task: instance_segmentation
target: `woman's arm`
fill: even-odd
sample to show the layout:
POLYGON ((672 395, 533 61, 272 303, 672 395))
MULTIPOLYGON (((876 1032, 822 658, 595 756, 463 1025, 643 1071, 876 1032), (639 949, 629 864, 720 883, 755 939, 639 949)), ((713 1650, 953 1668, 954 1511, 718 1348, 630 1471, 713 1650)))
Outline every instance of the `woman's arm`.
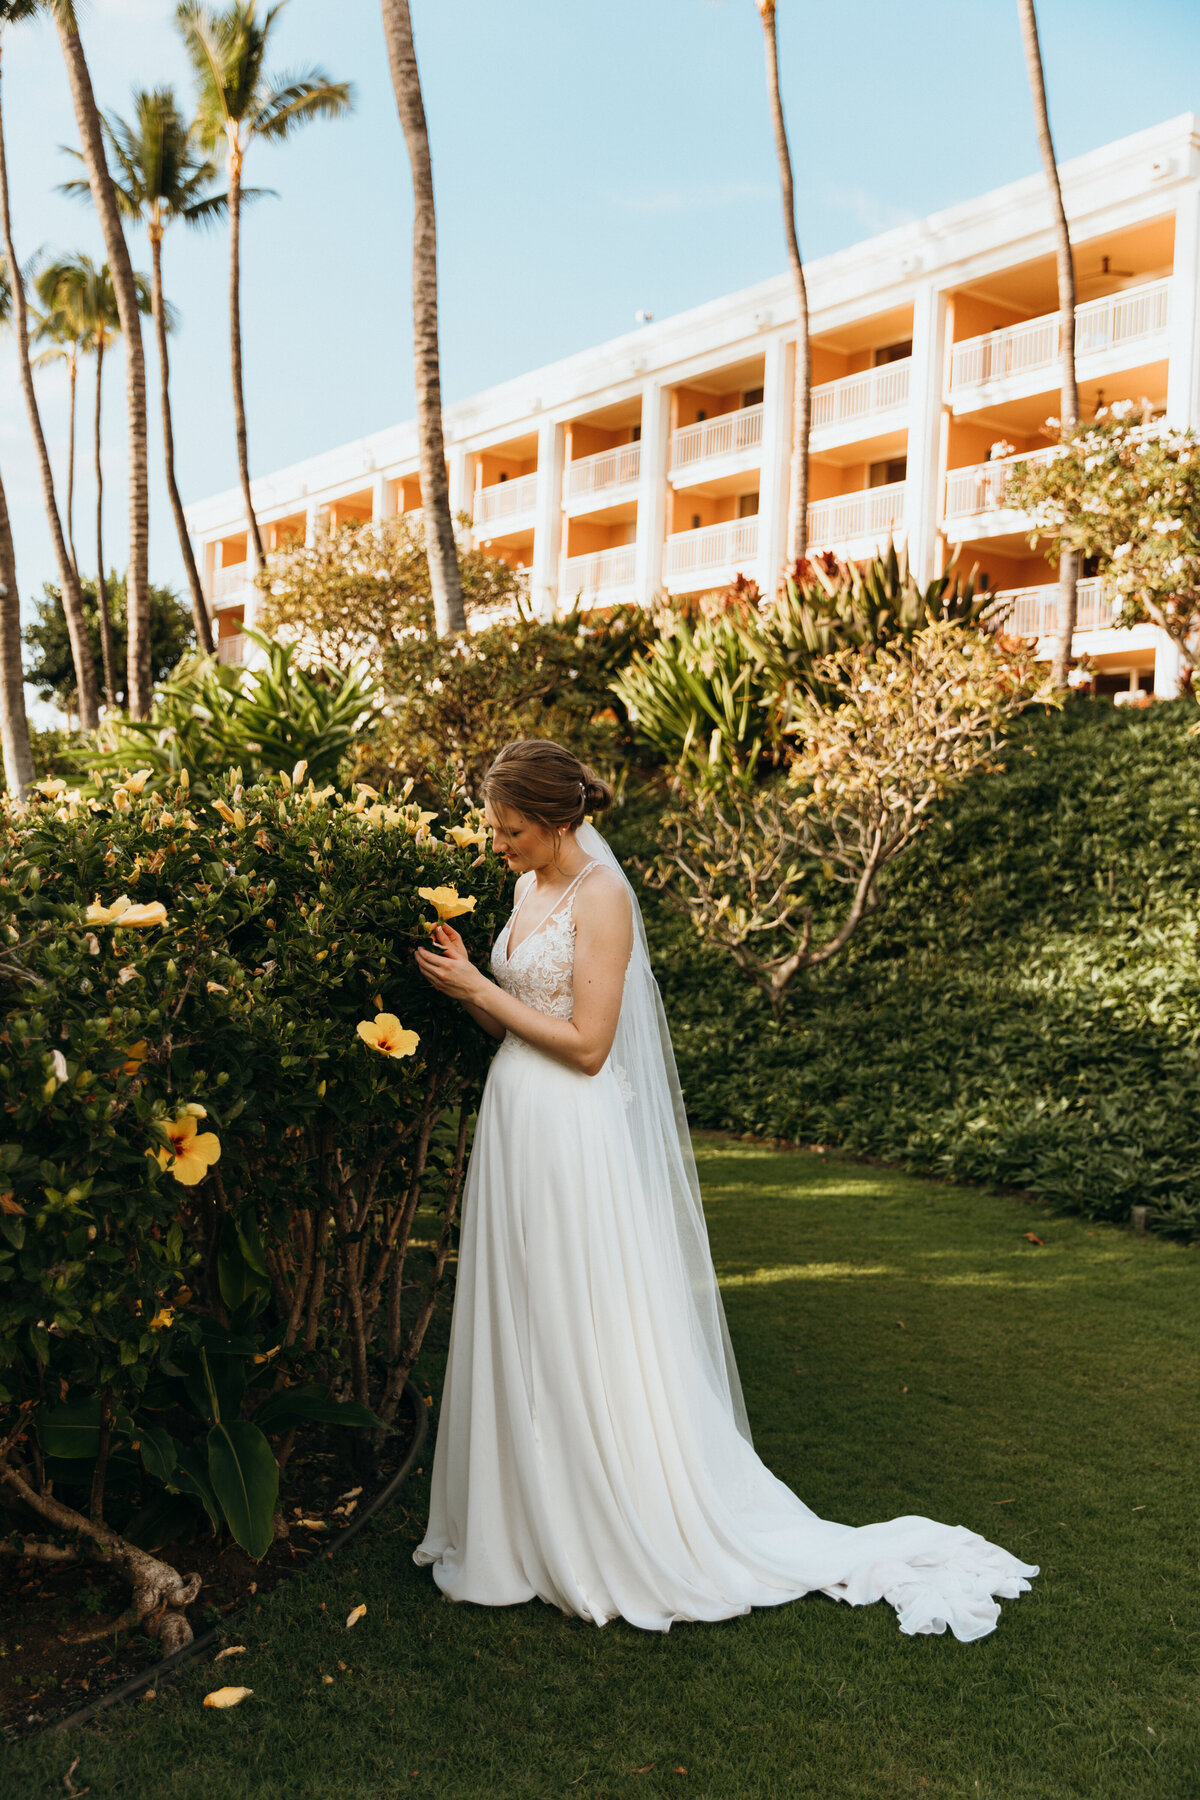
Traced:
POLYGON ((415 955, 423 973, 440 990, 461 1001, 490 1030, 499 1025, 571 1067, 591 1076, 599 1072, 611 1049, 620 1012, 625 973, 632 945, 632 912, 628 892, 620 878, 601 868, 583 881, 574 898, 576 934, 573 989, 574 1011, 571 1020, 554 1019, 508 994, 463 957, 418 949, 415 955))

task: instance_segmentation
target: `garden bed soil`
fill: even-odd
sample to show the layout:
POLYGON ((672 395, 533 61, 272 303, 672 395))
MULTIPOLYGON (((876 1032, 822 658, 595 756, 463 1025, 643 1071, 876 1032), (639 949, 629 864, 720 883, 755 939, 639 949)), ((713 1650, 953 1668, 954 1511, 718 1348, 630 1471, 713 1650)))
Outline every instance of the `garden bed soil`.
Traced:
MULTIPOLYGON (((139 1630, 111 1631, 88 1643, 76 1641, 110 1619, 117 1620, 129 1605, 129 1585, 99 1562, 47 1566, 31 1559, 0 1557, 0 1731, 7 1742, 36 1733, 79 1710, 162 1659, 159 1643, 139 1630)), ((238 1635, 253 1641, 254 1615, 264 1595, 317 1558, 386 1485, 402 1464, 415 1437, 416 1423, 408 1407, 401 1407, 395 1434, 388 1438, 377 1476, 365 1487, 352 1472, 338 1434, 315 1427, 295 1446, 280 1479, 280 1510, 288 1528, 257 1564, 233 1540, 215 1537, 205 1518, 194 1534, 164 1546, 159 1554, 184 1573, 200 1572, 203 1586, 188 1614, 196 1637, 247 1607, 238 1635)))

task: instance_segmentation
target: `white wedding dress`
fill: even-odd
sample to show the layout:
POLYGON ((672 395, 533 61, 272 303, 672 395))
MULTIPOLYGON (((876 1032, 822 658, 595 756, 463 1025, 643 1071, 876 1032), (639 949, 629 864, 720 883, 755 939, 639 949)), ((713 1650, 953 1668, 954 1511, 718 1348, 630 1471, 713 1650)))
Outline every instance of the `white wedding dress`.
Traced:
MULTIPOLYGON (((914 1515, 856 1528, 820 1519, 762 1464, 752 1448, 701 1221, 693 1228, 687 1200, 666 1204, 646 1148, 646 1109, 633 1084, 651 1085, 665 1054, 677 1097, 672 1054, 644 1043, 637 1069, 621 1067, 617 1052, 634 1057, 631 1037, 619 1031, 614 1053, 594 1078, 574 1071, 509 1032, 493 1059, 481 1104, 466 1187, 451 1341, 433 1467, 429 1524, 416 1555, 449 1599, 499 1607, 540 1599, 599 1625, 618 1616, 643 1629, 667 1630, 674 1621, 716 1621, 818 1591, 856 1605, 887 1599, 905 1633, 944 1632, 969 1641, 995 1629, 999 1597, 1017 1597, 1039 1571, 969 1530, 914 1515)), ((555 1019, 573 1014, 574 893, 599 867, 599 853, 545 921, 507 953, 520 901, 492 949, 492 972, 505 991, 555 1019)), ((635 968, 657 1003, 635 900, 638 929, 627 975, 623 1026, 635 968)), ((599 879, 624 879, 598 833, 583 828, 610 867, 599 879)))

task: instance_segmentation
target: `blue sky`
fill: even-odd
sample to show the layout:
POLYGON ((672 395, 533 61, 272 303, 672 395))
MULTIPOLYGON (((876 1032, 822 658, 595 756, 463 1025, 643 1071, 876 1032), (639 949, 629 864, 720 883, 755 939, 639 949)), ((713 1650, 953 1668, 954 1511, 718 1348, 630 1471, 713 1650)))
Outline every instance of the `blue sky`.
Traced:
MULTIPOLYGON (((754 0, 411 0, 433 145, 439 214, 444 392, 449 401, 630 328, 639 308, 661 317, 779 272, 784 259, 754 0)), ((243 306, 251 464, 262 472, 411 415, 408 168, 390 89, 377 0, 289 0, 280 20, 274 67, 287 71, 315 64, 357 88, 352 119, 313 125, 284 147, 255 147, 246 180, 278 190, 245 215, 243 306)), ((813 257, 1039 169, 1013 0, 778 0, 783 80, 797 172, 801 247, 813 257)), ((1066 158, 1200 105, 1200 7, 1183 0, 1039 0, 1044 52, 1059 154, 1066 158)), ((166 283, 181 320, 172 351, 180 482, 187 501, 236 482, 227 368, 225 235, 176 233, 166 239, 166 283)), ((18 254, 103 248, 89 208, 53 192, 71 170, 59 147, 76 136, 54 31, 43 22, 4 34, 3 93, 18 254)), ((88 0, 79 13, 100 104, 127 113, 131 88, 170 82, 191 92, 169 0, 88 0)), ((0 464, 15 525, 20 587, 26 597, 55 573, 9 343, 0 341, 0 464)), ((121 559, 124 533, 122 372, 117 354, 106 365, 106 545, 121 559)), ((161 480, 155 480, 152 561, 155 579, 178 583, 180 562, 161 480)), ((40 379, 44 417, 60 469, 65 446, 65 384, 53 373, 40 379)), ((77 539, 86 567, 94 498, 86 466, 77 490, 77 539)), ((145 241, 133 242, 135 262, 147 266, 145 241)))

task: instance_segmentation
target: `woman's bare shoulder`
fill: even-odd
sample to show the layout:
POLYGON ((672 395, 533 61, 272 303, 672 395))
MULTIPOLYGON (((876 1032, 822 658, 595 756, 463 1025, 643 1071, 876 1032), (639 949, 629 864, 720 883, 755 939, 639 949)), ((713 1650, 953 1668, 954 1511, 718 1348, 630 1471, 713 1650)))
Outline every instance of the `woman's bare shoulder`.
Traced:
POLYGON ((629 888, 623 877, 614 869, 602 864, 589 872, 576 891, 574 911, 578 922, 602 927, 622 925, 631 918, 632 910, 629 888))

